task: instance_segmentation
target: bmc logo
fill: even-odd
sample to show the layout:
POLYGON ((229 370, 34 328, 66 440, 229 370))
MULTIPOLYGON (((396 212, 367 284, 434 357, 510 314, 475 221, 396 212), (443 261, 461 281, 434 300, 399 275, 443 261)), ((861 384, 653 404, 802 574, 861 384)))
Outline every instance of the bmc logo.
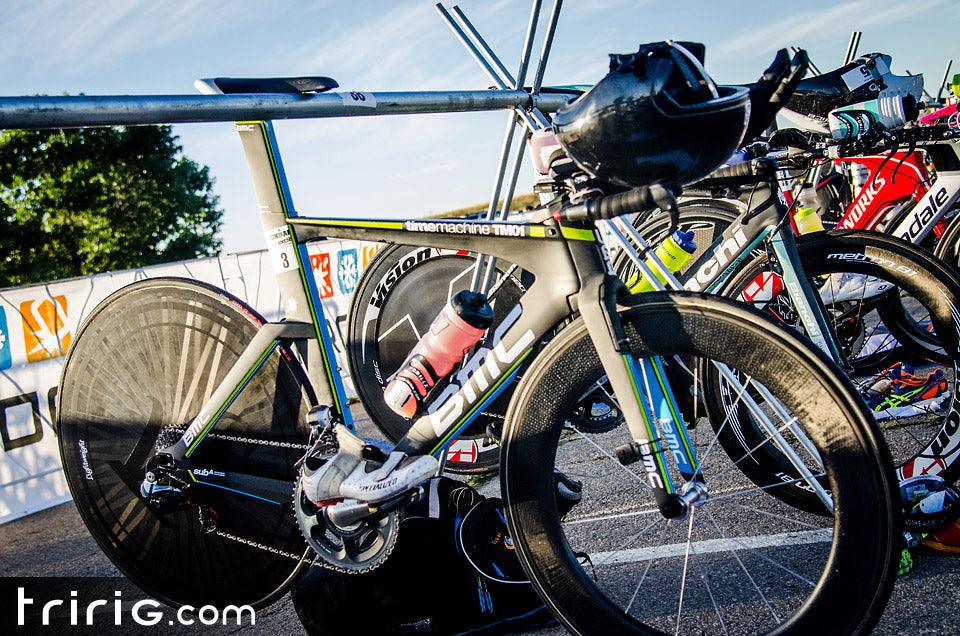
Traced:
POLYGON ((319 294, 322 299, 331 298, 334 294, 331 270, 331 259, 330 254, 325 252, 316 254, 310 256, 311 266, 315 274, 319 288, 319 294))
POLYGON ((26 359, 30 363, 63 356, 71 343, 72 335, 68 329, 67 302, 65 296, 59 295, 41 301, 31 300, 20 303, 20 311, 24 336, 26 359))

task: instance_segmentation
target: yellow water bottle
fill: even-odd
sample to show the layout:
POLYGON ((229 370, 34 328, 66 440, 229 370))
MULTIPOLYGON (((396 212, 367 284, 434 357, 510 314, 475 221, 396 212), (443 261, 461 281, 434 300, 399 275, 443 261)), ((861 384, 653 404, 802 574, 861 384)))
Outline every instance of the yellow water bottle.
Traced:
POLYGON ((821 231, 825 229, 819 216, 814 208, 808 207, 799 207, 794 214, 794 221, 800 235, 821 231))
MULTIPOLYGON (((693 231, 678 230, 669 236, 654 250, 654 254, 666 265, 667 269, 674 273, 678 272, 690 259, 696 250, 693 231)), ((654 287, 644 274, 636 271, 626 283, 632 293, 637 293, 653 291, 654 287)), ((645 262, 661 283, 665 283, 665 278, 654 265, 652 257, 648 256, 645 262)))

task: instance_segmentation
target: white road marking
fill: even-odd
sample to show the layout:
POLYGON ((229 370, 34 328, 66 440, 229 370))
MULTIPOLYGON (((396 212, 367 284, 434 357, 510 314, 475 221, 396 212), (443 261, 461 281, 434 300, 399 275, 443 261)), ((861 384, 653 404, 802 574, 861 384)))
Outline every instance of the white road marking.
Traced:
MULTIPOLYGON (((699 541, 691 543, 691 552, 697 554, 706 554, 751 549, 830 542, 833 536, 833 530, 829 528, 815 530, 791 532, 771 535, 736 537, 699 541)), ((628 550, 595 553, 590 555, 591 561, 599 565, 623 564, 684 556, 687 544, 683 542, 628 550)))

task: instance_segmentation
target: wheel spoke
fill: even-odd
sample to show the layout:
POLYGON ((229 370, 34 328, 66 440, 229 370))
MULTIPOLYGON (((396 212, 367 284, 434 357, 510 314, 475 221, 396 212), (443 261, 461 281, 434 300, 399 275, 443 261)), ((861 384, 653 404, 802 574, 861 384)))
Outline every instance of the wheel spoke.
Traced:
POLYGON ((690 508, 688 519, 688 527, 686 543, 686 548, 684 556, 680 589, 680 593, 677 610, 675 634, 679 634, 684 596, 685 592, 691 546, 691 542, 694 518, 696 513, 697 508, 690 508))
MULTIPOLYGON (((730 550, 730 552, 752 585, 764 604, 768 609, 778 625, 782 622, 781 620, 757 584, 753 576, 751 575, 735 550, 730 550)), ((711 512, 707 509, 705 509, 709 522, 718 532, 723 539, 727 539, 726 535, 716 522, 711 512)))

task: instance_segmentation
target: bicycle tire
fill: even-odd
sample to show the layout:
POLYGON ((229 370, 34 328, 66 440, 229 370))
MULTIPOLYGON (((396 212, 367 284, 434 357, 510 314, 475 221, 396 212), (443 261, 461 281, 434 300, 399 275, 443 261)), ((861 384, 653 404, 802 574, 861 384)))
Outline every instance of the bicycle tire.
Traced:
MULTIPOLYGON (((104 553, 129 578, 151 596, 171 605, 226 604, 264 606, 282 594, 297 575, 306 546, 292 513, 292 496, 285 502, 268 503, 208 488, 197 497, 216 515, 217 530, 273 548, 278 554, 202 529, 197 508, 187 507, 163 515, 146 506, 138 489, 144 474, 143 463, 156 448, 176 440, 175 430, 186 426, 265 320, 252 309, 223 290, 191 280, 166 278, 140 281, 120 289, 99 304, 82 324, 66 359, 61 379, 58 415, 59 446, 67 481, 83 522, 104 553)), ((277 348, 236 399, 213 432, 257 441, 244 443, 227 441, 212 434, 191 458, 195 465, 248 472, 292 482, 298 476, 294 466, 305 450, 272 445, 268 442, 306 445, 309 433, 304 416, 308 407, 307 382, 300 365, 285 348, 277 348)))
POLYGON ((954 269, 960 268, 960 213, 953 217, 949 222, 946 228, 936 244, 934 251, 935 256, 944 262, 954 269))
MULTIPOLYGON (((898 529, 893 503, 896 491, 890 460, 881 436, 847 380, 834 370, 831 362, 792 333, 779 329, 753 309, 726 299, 685 292, 658 292, 649 294, 621 314, 633 355, 704 355, 749 371, 776 393, 792 411, 808 413, 807 428, 825 458, 837 512, 831 537, 829 561, 809 596, 777 633, 866 633, 877 622, 892 589, 899 550, 893 548, 898 529)), ((600 364, 583 322, 579 319, 560 333, 534 362, 516 393, 507 416, 502 454, 501 483, 511 535, 524 568, 555 617, 572 633, 586 635, 659 633, 646 624, 626 612, 600 590, 600 579, 589 576, 569 543, 557 510, 552 473, 567 409, 582 385, 598 375, 600 364)), ((726 632, 728 628, 706 617, 695 625, 698 634, 710 629, 726 632)), ((748 628, 752 632, 760 628, 751 623, 748 628)))
MULTIPOLYGON (((909 432, 910 425, 887 427, 888 440, 894 449, 909 444, 910 448, 897 454, 897 476, 902 479, 918 474, 935 474, 953 482, 960 474, 960 434, 955 423, 960 420, 960 405, 956 396, 957 371, 960 366, 960 346, 957 329, 960 325, 960 280, 933 257, 917 247, 895 238, 865 231, 830 231, 801 236, 797 242, 804 270, 811 277, 823 276, 835 272, 870 276, 893 283, 919 302, 930 315, 936 334, 934 350, 921 349, 919 354, 935 361, 952 372, 954 393, 947 406, 938 412, 942 419, 910 441, 897 438, 909 432)), ((721 296, 737 297, 745 284, 754 279, 757 271, 762 271, 766 255, 742 264, 721 290, 721 296)), ((903 303, 895 301, 878 309, 878 313, 893 335, 903 343, 906 335, 891 317, 899 314, 903 303)), ((740 442, 727 435, 720 442, 740 446, 740 442)), ((767 470, 760 469, 759 481, 768 478, 767 470)), ((755 466, 748 464, 746 470, 766 465, 762 459, 755 466)), ((796 493, 808 499, 808 494, 796 493)))
MULTIPOLYGON (((960 279, 952 268, 919 247, 882 233, 850 230, 833 230, 798 236, 797 245, 803 267, 811 277, 824 273, 824 264, 832 261, 842 271, 844 267, 894 282, 915 298, 943 325, 934 338, 918 330, 905 313, 902 302, 889 303, 877 310, 890 331, 912 354, 926 357, 952 367, 955 387, 960 356, 956 340, 957 328, 960 324, 960 313, 954 314, 952 307, 960 307, 960 279), (874 266, 864 265, 865 254, 873 254, 874 266), (950 349, 950 356, 942 357, 939 353, 944 346, 950 349), (830 250, 842 258, 827 258, 830 250), (915 276, 905 272, 916 272, 915 276)), ((900 457, 896 465, 902 479, 926 470, 952 480, 960 476, 960 431, 955 422, 960 420, 955 397, 952 408, 944 410, 943 422, 930 437, 930 443, 920 447, 914 458, 900 457)), ((689 207, 681 207, 681 227, 693 221, 704 221, 716 226, 712 232, 722 232, 736 217, 735 206, 723 201, 714 209, 709 201, 689 207)), ((766 259, 766 253, 756 250, 753 259, 745 259, 727 279, 719 291, 720 295, 738 298, 747 272, 766 259)), ((667 218, 655 217, 640 223, 639 230, 646 238, 662 235, 667 223, 667 218)), ((815 504, 806 493, 784 491, 781 495, 808 509, 815 504)), ((884 359, 879 352, 875 358, 865 358, 859 362, 865 367, 880 364, 884 359)), ((758 476, 759 481, 768 478, 765 473, 758 476)))

